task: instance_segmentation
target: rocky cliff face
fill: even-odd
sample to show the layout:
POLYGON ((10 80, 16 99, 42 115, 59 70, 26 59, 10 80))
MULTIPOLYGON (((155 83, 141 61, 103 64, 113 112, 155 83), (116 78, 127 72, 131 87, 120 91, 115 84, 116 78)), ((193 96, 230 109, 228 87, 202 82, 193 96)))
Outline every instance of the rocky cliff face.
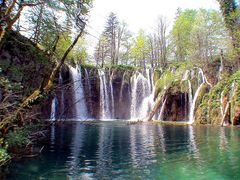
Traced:
MULTIPOLYGON (((33 43, 28 39, 21 35, 15 32, 11 32, 8 37, 0 53, 0 91, 1 96, 0 100, 2 104, 13 103, 13 105, 7 108, 1 109, 0 114, 4 117, 7 113, 11 113, 17 105, 19 103, 26 97, 32 93, 35 89, 39 88, 42 83, 44 83, 44 79, 46 79, 49 77, 53 63, 49 62, 47 54, 37 47, 37 45, 33 43)), ((35 114, 39 112, 40 106, 36 106, 31 113, 35 114)), ((49 104, 47 102, 43 102, 43 105, 49 104)))
MULTIPOLYGON (((113 119, 130 119, 131 99, 131 76, 133 73, 133 71, 114 68, 107 68, 103 70, 106 80, 106 89, 109 97, 109 111, 114 112, 113 119), (112 87, 113 91, 112 94, 110 88, 112 87)), ((98 119, 101 117, 101 90, 100 83, 99 69, 89 66, 81 66, 81 72, 82 74, 81 79, 84 91, 84 95, 86 103, 89 118, 98 119)), ((57 101, 57 118, 74 118, 74 91, 76 87, 73 86, 74 81, 68 66, 65 66, 65 70, 60 72, 64 83, 64 87, 56 91, 57 101)), ((49 107, 54 97, 54 94, 49 102, 49 107)), ((58 86, 61 86, 61 83, 57 82, 58 86)), ((50 110, 49 112, 44 114, 51 114, 50 110)))
MULTIPOLYGON (((81 67, 81 79, 89 118, 98 119, 102 118, 102 108, 104 108, 110 119, 132 119, 132 111, 137 110, 138 114, 141 114, 143 104, 148 108, 154 108, 149 105, 150 101, 143 92, 147 91, 147 88, 152 81, 155 87, 154 101, 157 102, 160 97, 161 102, 160 106, 155 113, 154 119, 164 121, 179 121, 198 124, 214 124, 221 125, 225 113, 224 123, 238 124, 240 115, 238 99, 238 73, 233 76, 228 76, 220 81, 218 76, 213 77, 213 72, 218 75, 219 63, 215 62, 211 64, 206 68, 213 69, 209 74, 207 69, 203 69, 189 65, 183 64, 176 66, 169 66, 169 68, 164 70, 156 70, 151 74, 154 76, 149 79, 147 71, 137 72, 134 70, 114 68, 98 69, 94 67, 84 66, 81 67), (133 107, 134 103, 132 98, 137 98, 136 103, 136 107, 133 107), (134 94, 134 80, 136 88, 135 91, 138 95, 134 94), (230 102, 229 109, 226 108, 230 102), (102 101, 108 101, 103 103, 102 101), (161 97, 164 93, 166 94, 161 97)), ((74 118, 74 99, 73 95, 75 90, 73 85, 73 78, 67 66, 61 72, 61 77, 55 83, 67 87, 58 89, 49 102, 50 105, 55 95, 57 98, 57 118, 74 118), (62 77, 62 83, 59 81, 62 77)), ((47 114, 49 114, 51 108, 49 104, 47 114)))
POLYGON ((0 53, 0 58, 1 76, 7 77, 11 82, 16 82, 21 83, 22 88, 22 92, 24 96, 28 95, 34 90, 40 86, 44 78, 48 78, 51 71, 52 63, 48 59, 47 55, 28 39, 21 35, 15 32, 11 32, 2 49, 0 53))

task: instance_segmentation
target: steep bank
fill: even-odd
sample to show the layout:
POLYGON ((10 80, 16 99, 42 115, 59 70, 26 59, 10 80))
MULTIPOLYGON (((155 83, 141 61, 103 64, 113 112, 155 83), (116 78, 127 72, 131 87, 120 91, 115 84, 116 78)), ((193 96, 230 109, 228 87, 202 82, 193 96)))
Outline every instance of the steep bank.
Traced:
MULTIPOLYGON (((11 32, 1 50, 0 55, 0 117, 1 121, 7 116, 16 110, 21 102, 36 89, 40 87, 44 83, 44 79, 48 78, 50 74, 53 64, 52 62, 49 62, 47 54, 44 52, 28 39, 21 35, 15 32, 11 32)), ((0 164, 3 164, 9 157, 4 149, 19 149, 19 150, 27 145, 31 140, 27 138, 33 132, 35 132, 42 128, 37 128, 36 123, 40 117, 39 113, 42 108, 48 104, 48 100, 35 106, 24 113, 20 118, 22 121, 15 123, 14 119, 13 119, 9 129, 1 129, 0 147, 0 151, 1 155, 0 164), (2 135, 7 131, 9 131, 9 135, 5 135, 8 139, 7 141, 2 139, 2 135), (35 127, 29 128, 31 126, 34 125, 35 127), (28 128, 27 130, 23 128, 28 128)))

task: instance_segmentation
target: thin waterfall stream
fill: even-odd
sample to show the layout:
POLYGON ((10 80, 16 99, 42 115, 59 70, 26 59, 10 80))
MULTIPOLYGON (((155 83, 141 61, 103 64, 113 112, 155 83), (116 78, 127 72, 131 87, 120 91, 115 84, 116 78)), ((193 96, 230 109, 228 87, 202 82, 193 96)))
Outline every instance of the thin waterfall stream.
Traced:
POLYGON ((71 72, 73 77, 74 97, 74 103, 76 114, 75 113, 75 118, 79 120, 84 120, 88 119, 88 114, 84 92, 82 81, 82 76, 81 67, 77 68, 70 67, 71 72))

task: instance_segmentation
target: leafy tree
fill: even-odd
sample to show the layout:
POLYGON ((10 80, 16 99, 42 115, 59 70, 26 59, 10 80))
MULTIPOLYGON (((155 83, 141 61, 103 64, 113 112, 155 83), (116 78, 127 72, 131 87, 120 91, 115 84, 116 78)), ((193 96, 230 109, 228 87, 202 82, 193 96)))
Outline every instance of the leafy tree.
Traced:
POLYGON ((196 10, 192 10, 188 9, 183 11, 182 11, 178 17, 177 18, 175 22, 171 33, 172 37, 172 41, 175 54, 176 58, 178 61, 185 60, 188 58, 190 52, 189 51, 192 45, 191 36, 191 32, 193 28, 193 27, 197 12, 196 10))
POLYGON ((134 60, 134 64, 136 67, 138 63, 138 65, 146 68, 146 60, 148 59, 150 51, 147 40, 147 36, 146 36, 144 31, 142 30, 140 30, 137 37, 136 38, 132 46, 131 51, 131 56, 132 56, 134 60))
POLYGON ((228 44, 228 40, 229 38, 221 16, 218 12, 214 10, 210 10, 200 9, 197 13, 196 17, 191 34, 191 39, 193 43, 190 53, 191 57, 191 59, 208 61, 213 60, 218 54, 219 56, 219 49, 222 49, 227 50, 228 44))
POLYGON ((239 5, 236 0, 218 0, 219 3, 223 14, 226 25, 227 28, 229 29, 231 37, 232 37, 232 42, 235 49, 236 49, 239 55, 240 52, 240 33, 239 31, 240 27, 240 23, 239 19, 240 15, 240 10, 239 5))
POLYGON ((30 0, 26 2, 23 0, 9 0, 4 3, 3 7, 0 7, 0 20, 1 24, 0 29, 0 50, 9 32, 13 27, 13 26, 17 21, 20 17, 22 12, 25 7, 32 7, 37 6, 45 2, 42 0, 30 0))
POLYGON ((72 60, 73 58, 75 62, 81 64, 82 64, 86 63, 87 57, 88 59, 88 54, 86 46, 86 42, 84 38, 82 38, 82 39, 78 41, 73 50, 72 55, 72 60))
POLYGON ((228 43, 228 36, 226 32, 226 28, 224 27, 224 23, 221 16, 217 11, 213 10, 204 10, 206 9, 194 10, 188 9, 183 11, 179 11, 175 23, 171 32, 171 46, 177 60, 201 60, 208 61, 212 60, 219 55, 219 49, 223 49, 229 51, 228 43))
MULTIPOLYGON (((54 58, 56 59, 56 63, 52 70, 50 77, 46 81, 42 83, 40 87, 37 89, 21 103, 13 113, 5 117, 0 123, 0 129, 8 129, 8 126, 12 124, 12 119, 15 119, 15 122, 20 121, 23 113, 34 104, 38 103, 43 100, 46 96, 50 94, 54 87, 53 85, 54 81, 60 70, 60 69, 65 62, 67 57, 79 40, 83 35, 87 19, 86 14, 88 13, 88 9, 92 5, 90 0, 81 1, 73 0, 65 0, 61 1, 58 1, 61 10, 56 10, 56 14, 65 12, 66 17, 69 17, 73 23, 76 33, 72 35, 71 43, 66 48, 62 56, 58 59, 56 54, 58 53, 58 43, 61 39, 60 35, 66 31, 57 31, 56 34, 51 34, 56 36, 56 40, 55 40, 49 53, 50 61, 54 58)), ((61 27, 65 26, 55 18, 55 24, 61 27)))

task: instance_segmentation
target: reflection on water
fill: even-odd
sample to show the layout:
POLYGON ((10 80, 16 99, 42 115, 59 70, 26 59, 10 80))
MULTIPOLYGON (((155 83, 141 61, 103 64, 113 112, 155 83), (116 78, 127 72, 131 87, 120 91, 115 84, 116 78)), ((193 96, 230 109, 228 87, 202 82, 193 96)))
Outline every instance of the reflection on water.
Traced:
POLYGON ((87 122, 83 123, 77 122, 66 122, 60 125, 53 125, 51 128, 51 135, 49 143, 45 148, 42 155, 34 159, 25 159, 12 164, 6 179, 71 179, 177 179, 240 179, 239 165, 240 133, 238 129, 230 128, 197 127, 189 126, 164 126, 149 123, 129 125, 124 121, 116 121, 114 122, 87 122))

